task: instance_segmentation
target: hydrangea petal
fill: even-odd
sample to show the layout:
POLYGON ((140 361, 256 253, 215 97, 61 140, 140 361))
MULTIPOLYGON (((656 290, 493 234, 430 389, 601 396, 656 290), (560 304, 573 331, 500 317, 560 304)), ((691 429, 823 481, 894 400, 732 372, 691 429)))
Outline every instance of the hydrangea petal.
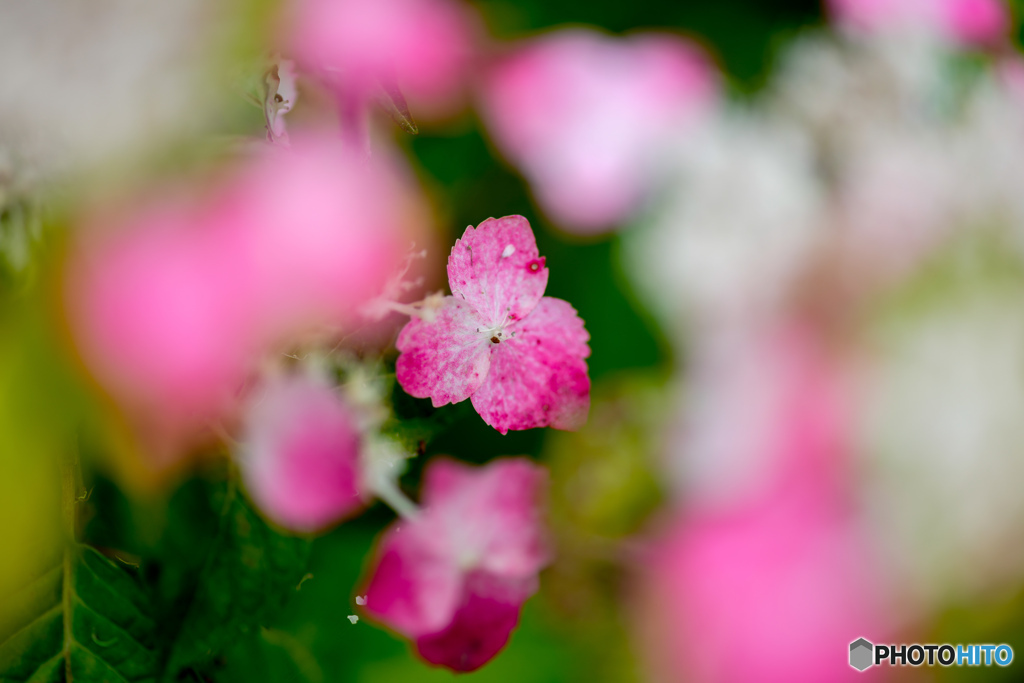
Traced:
POLYGON ((462 602, 449 625, 439 632, 418 638, 416 644, 420 655, 429 662, 460 672, 469 672, 477 669, 492 659, 506 644, 512 631, 517 624, 523 603, 536 589, 536 577, 526 581, 506 581, 486 572, 474 572, 467 580, 462 602))
POLYGON ((446 458, 440 458, 433 461, 424 479, 423 503, 428 511, 440 507, 460 519, 458 531, 452 538, 452 548, 462 563, 470 563, 503 576, 532 576, 549 560, 547 545, 542 535, 539 510, 546 485, 546 471, 524 458, 495 460, 485 468, 472 467, 446 458))
POLYGON ((448 277, 453 296, 466 301, 476 310, 487 327, 496 327, 506 322, 520 320, 531 312, 543 296, 548 279, 548 271, 539 255, 533 232, 527 220, 521 216, 514 215, 497 219, 491 218, 484 221, 476 228, 468 227, 460 240, 456 241, 448 261, 448 277))
POLYGON ((359 482, 360 436, 351 410, 331 387, 303 376, 273 379, 254 398, 254 402, 247 415, 240 466, 249 493, 263 512, 281 526, 298 531, 315 531, 340 520, 362 504, 359 482))
POLYGON ((584 359, 591 353, 587 344, 589 336, 575 310, 567 302, 545 296, 530 316, 508 329, 514 332, 513 337, 491 347, 490 372, 486 381, 472 396, 472 404, 485 422, 501 432, 547 426, 568 430, 577 429, 585 423, 589 409, 590 383, 584 359))
POLYGON ((437 519, 421 518, 414 522, 399 524, 388 531, 382 543, 378 562, 366 592, 366 610, 406 636, 414 638, 441 630, 449 623, 459 603, 462 589, 462 575, 444 541, 446 537, 437 519))
POLYGON ((470 305, 453 297, 445 297, 444 304, 430 321, 415 317, 404 327, 395 344, 401 353, 396 364, 396 379, 406 392, 417 398, 431 397, 434 407, 465 400, 483 383, 488 374, 490 363, 488 347, 491 343, 480 332, 481 323, 470 305))
POLYGON ((483 467, 471 467, 444 459, 432 461, 424 476, 423 508, 419 515, 390 529, 384 537, 366 596, 366 610, 392 628, 415 640, 422 656, 429 661, 461 672, 479 668, 505 645, 524 601, 537 590, 539 571, 550 558, 543 537, 541 497, 546 474, 543 468, 524 458, 499 460, 483 467))

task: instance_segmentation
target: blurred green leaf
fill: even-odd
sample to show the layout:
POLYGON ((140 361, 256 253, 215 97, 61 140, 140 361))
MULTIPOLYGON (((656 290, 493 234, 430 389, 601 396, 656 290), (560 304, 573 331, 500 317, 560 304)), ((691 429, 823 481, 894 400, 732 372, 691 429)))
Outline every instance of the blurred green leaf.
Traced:
POLYGON ((255 629, 282 607, 306 572, 310 547, 309 539, 285 535, 270 527, 244 500, 233 481, 229 481, 223 492, 219 531, 200 573, 175 641, 171 648, 164 680, 175 680, 183 669, 205 670, 209 668, 217 657, 239 637, 253 633, 255 629))
POLYGON ((0 634, 0 681, 111 681, 154 681, 158 673, 158 658, 153 639, 155 624, 148 612, 148 601, 136 579, 91 548, 75 544, 69 545, 56 565, 8 599, 7 609, 22 617, 0 634))

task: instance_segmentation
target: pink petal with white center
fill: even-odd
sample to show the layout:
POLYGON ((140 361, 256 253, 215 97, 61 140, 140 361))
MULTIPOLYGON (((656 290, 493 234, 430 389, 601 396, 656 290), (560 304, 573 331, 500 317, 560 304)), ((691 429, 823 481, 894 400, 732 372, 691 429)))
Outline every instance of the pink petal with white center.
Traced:
POLYGON ((359 478, 360 436, 349 407, 331 387, 303 376, 273 379, 252 397, 253 403, 246 416, 243 444, 239 465, 249 493, 263 513, 283 527, 299 531, 314 531, 335 523, 362 505, 359 478))
POLYGON ((522 603, 536 591, 539 571, 549 559, 541 518, 545 471, 526 459, 500 460, 483 467, 471 467, 443 459, 429 464, 424 481, 424 509, 415 519, 397 524, 386 533, 378 554, 378 561, 367 589, 366 608, 369 613, 415 641, 424 659, 457 671, 470 671, 484 664, 503 647, 517 622, 522 603))
POLYGON ((507 643, 511 633, 518 622, 522 605, 537 589, 536 577, 526 580, 503 580, 485 572, 475 572, 468 577, 460 604, 450 624, 441 631, 418 638, 416 642, 417 650, 426 661, 459 672, 473 671, 490 661, 507 643))
POLYGON ((486 327, 494 327, 523 318, 531 312, 543 296, 548 280, 548 270, 539 254, 533 232, 527 220, 521 216, 514 215, 498 219, 490 218, 484 221, 476 228, 468 227, 462 238, 456 241, 448 261, 448 277, 453 296, 466 301, 476 310, 486 327))
POLYGON ((490 365, 489 341, 481 331, 482 322, 469 304, 452 297, 445 297, 443 307, 438 310, 432 322, 415 317, 403 328, 395 345, 401 353, 396 364, 396 379, 406 392, 417 398, 430 397, 435 407, 466 400, 486 379, 490 365))
POLYGON ((423 503, 427 510, 441 509, 460 520, 457 533, 451 536, 452 547, 462 561, 502 576, 521 577, 536 574, 549 560, 549 550, 542 534, 539 514, 547 483, 546 471, 526 459, 498 459, 483 468, 469 466, 446 458, 433 460, 424 478, 423 503))
POLYGON ((576 312, 567 302, 545 296, 531 314, 508 329, 514 336, 491 347, 490 371, 486 381, 472 396, 472 404, 485 422, 504 434, 511 430, 521 430, 547 426, 568 430, 578 429, 586 422, 590 400, 590 384, 585 359, 591 353, 587 343, 589 336, 576 312))

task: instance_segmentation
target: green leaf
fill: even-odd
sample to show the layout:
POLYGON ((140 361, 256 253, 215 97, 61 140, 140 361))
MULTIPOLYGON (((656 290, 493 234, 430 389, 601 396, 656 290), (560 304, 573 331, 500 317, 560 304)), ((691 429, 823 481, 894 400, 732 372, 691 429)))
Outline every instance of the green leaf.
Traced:
POLYGON ((21 682, 41 683, 54 681, 115 683, 154 681, 158 674, 159 659, 152 640, 156 625, 148 613, 148 600, 134 577, 90 547, 70 543, 59 560, 49 570, 16 593, 4 599, 5 622, 0 633, 0 683, 21 682))
POLYGON ((232 480, 222 492, 223 499, 218 533, 207 556, 169 656, 164 680, 175 680, 183 669, 206 670, 225 649, 240 637, 253 634, 282 607, 305 575, 310 547, 309 539, 285 535, 270 527, 247 503, 232 480))

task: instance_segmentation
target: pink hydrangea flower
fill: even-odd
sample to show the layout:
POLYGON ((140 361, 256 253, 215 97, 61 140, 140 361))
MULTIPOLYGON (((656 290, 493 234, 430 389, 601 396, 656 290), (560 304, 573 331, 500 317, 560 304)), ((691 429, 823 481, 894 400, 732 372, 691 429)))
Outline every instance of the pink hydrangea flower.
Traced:
POLYGON ((303 532, 317 531, 348 516, 363 504, 360 483, 360 456, 361 440, 353 411, 333 387, 304 375, 274 377, 253 394, 245 418, 239 464, 247 490, 259 508, 274 522, 286 528, 303 532))
POLYGON ((319 74, 346 99, 362 100, 373 95, 380 89, 382 81, 393 81, 411 100, 428 103, 449 99, 458 92, 468 73, 477 29, 475 20, 468 7, 455 0, 299 0, 295 3, 289 42, 291 51, 305 67, 319 74))
POLYGON ((626 219, 644 197, 651 181, 659 150, 673 130, 688 123, 714 99, 716 77, 708 60, 697 47, 681 38, 665 34, 637 34, 627 38, 614 38, 593 31, 576 29, 556 32, 522 45, 488 71, 483 88, 483 117, 497 145, 529 180, 539 204, 559 225, 578 233, 602 232, 626 219))
POLYGON ((882 640, 891 634, 879 564, 870 544, 850 517, 804 500, 779 497, 766 504, 713 517, 682 517, 659 539, 652 553, 644 558, 644 569, 636 579, 642 587, 642 636, 656 681, 690 680, 699 683, 743 683, 749 681, 784 681, 798 683, 856 680, 859 673, 847 665, 845 650, 859 636, 882 640))
POLYGON ((589 356, 588 335, 574 309, 565 301, 543 296, 549 273, 539 254, 530 224, 521 215, 485 220, 476 228, 469 226, 453 248, 448 263, 448 278, 453 295, 444 298, 435 315, 411 320, 398 336, 397 380, 407 393, 419 398, 431 397, 434 407, 469 399, 484 421, 502 433, 551 425, 559 429, 577 429, 585 422, 589 408, 590 383, 585 358, 589 356))
POLYGON ((1008 9, 1002 0, 830 0, 829 5, 834 16, 839 22, 852 29, 871 33, 922 28, 933 32, 944 38, 964 45, 977 46, 993 45, 1007 39, 1011 25, 1011 17, 1008 9))
POLYGON ((126 407, 151 413, 167 424, 189 423, 220 411, 232 400, 245 378, 248 357, 254 352, 254 340, 246 332, 248 271, 236 258, 235 245, 224 234, 206 231, 197 212, 180 206, 158 205, 124 219, 135 230, 119 231, 109 235, 93 235, 73 257, 68 280, 68 300, 72 327, 85 362, 105 387, 118 396, 126 407))
POLYGON ((414 641, 421 656, 428 661, 460 672, 480 668, 503 648, 517 622, 522 605, 538 588, 538 574, 549 558, 541 521, 541 499, 546 481, 546 471, 526 459, 501 459, 478 469, 441 458, 430 463, 424 477, 422 513, 410 521, 399 522, 385 533, 377 552, 375 565, 366 593, 366 612, 414 641))
POLYGON ((693 407, 689 436, 676 442, 677 458, 721 458, 722 475, 753 469, 759 481, 727 496, 691 494, 656 535, 637 569, 638 624, 655 680, 736 683, 755 680, 805 682, 854 680, 860 673, 847 666, 845 650, 858 637, 885 639, 892 627, 879 551, 861 527, 848 487, 853 411, 845 397, 836 364, 808 331, 793 327, 741 342, 740 354, 754 353, 749 359, 732 354, 740 376, 729 380, 729 357, 719 359, 718 377, 732 384, 719 396, 707 396, 723 389, 699 385, 686 404, 693 407))
POLYGON ((88 368, 127 410, 174 431, 186 431, 219 414, 236 402, 247 376, 261 355, 308 332, 349 325, 361 305, 380 292, 424 222, 414 196, 379 159, 363 163, 344 154, 333 141, 297 140, 291 148, 269 147, 212 183, 205 200, 189 199, 126 210, 112 221, 96 217, 87 222, 70 260, 66 296, 72 330, 88 368))
POLYGON ((249 262, 251 286, 250 297, 257 309, 253 314, 254 325, 270 338, 286 338, 297 331, 324 324, 341 325, 350 322, 358 307, 381 291, 425 223, 414 192, 384 153, 366 161, 346 152, 334 139, 293 137, 292 148, 270 148, 241 170, 207 213, 207 221, 218 229, 237 235, 238 252, 234 258, 249 262))

